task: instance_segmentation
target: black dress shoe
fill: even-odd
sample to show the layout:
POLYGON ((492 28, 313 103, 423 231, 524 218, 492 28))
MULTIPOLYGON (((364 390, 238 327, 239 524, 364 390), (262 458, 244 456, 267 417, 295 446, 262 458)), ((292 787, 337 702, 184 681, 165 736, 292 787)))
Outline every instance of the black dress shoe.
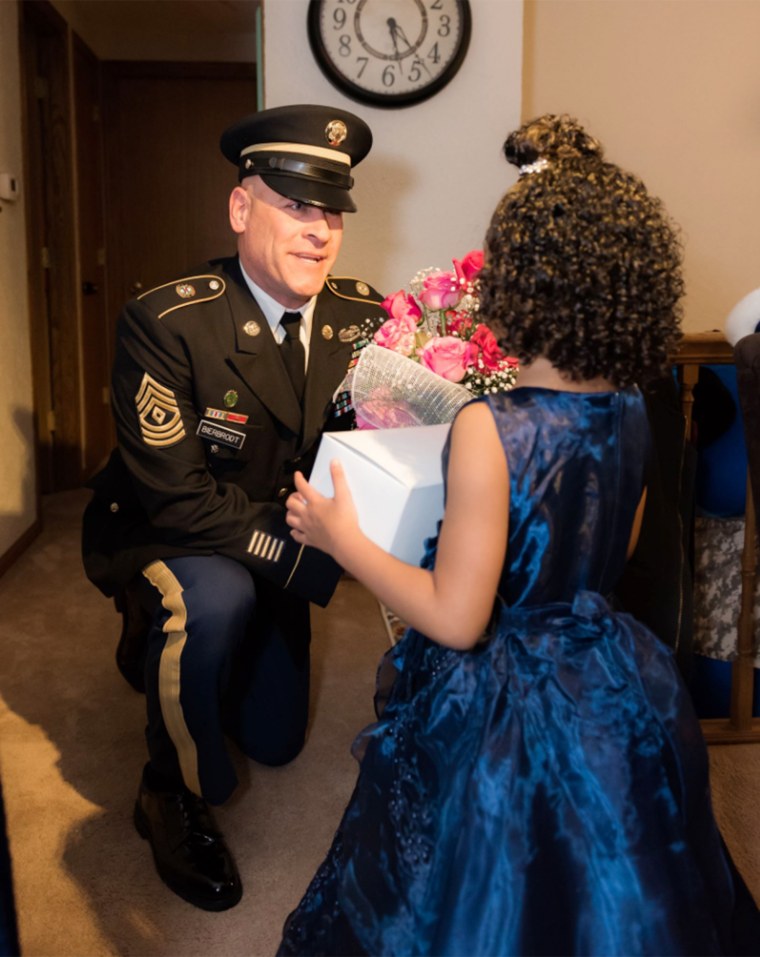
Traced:
POLYGON ((235 906, 242 898, 242 886, 235 863, 205 801, 186 789, 179 793, 151 790, 142 782, 139 790, 134 812, 134 822, 139 834, 150 842, 157 871, 164 882, 180 897, 199 908, 212 911, 221 911, 235 906))

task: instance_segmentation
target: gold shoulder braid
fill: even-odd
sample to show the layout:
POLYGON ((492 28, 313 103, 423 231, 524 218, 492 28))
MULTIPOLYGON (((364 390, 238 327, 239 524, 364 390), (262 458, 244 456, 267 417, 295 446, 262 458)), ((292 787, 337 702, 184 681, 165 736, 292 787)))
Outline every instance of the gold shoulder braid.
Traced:
POLYGON ((335 295, 342 299, 359 302, 381 304, 385 298, 367 283, 362 280, 351 277, 343 277, 329 276, 326 281, 326 288, 335 295))
POLYGON ((182 278, 173 282, 161 285, 141 294, 138 299, 147 303, 155 310, 159 319, 176 310, 188 305, 211 301, 225 293, 226 285, 225 281, 218 276, 211 274, 202 274, 182 278))

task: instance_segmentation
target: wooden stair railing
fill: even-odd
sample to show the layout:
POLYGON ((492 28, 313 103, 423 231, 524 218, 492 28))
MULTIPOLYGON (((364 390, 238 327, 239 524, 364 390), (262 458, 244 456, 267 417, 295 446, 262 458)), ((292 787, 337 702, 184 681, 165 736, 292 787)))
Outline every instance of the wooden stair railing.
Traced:
MULTIPOLYGON (((744 522, 744 539, 741 563, 741 596, 737 627, 737 653, 732 663, 731 678, 730 712, 728 718, 702 719, 701 724, 707 743, 740 743, 760 740, 760 718, 753 718, 753 699, 755 640, 754 602, 758 560, 756 517, 750 482, 748 476, 744 522)), ((693 390, 698 378, 700 364, 730 364, 734 362, 733 348, 720 331, 684 335, 672 360, 679 373, 682 407, 686 420, 686 435, 688 441, 692 431, 693 390)))

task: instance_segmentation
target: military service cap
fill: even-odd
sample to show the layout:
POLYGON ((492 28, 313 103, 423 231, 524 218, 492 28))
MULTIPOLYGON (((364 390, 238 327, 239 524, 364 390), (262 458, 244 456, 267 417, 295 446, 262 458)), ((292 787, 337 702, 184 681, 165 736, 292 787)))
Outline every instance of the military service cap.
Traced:
POLYGON ((289 198, 320 207, 340 211, 353 212, 357 209, 349 193, 354 181, 350 170, 366 156, 372 146, 372 134, 367 124, 354 114, 340 109, 316 105, 292 105, 265 110, 247 116, 222 133, 220 148, 225 157, 238 166, 240 180, 251 175, 259 175, 270 188, 289 198))

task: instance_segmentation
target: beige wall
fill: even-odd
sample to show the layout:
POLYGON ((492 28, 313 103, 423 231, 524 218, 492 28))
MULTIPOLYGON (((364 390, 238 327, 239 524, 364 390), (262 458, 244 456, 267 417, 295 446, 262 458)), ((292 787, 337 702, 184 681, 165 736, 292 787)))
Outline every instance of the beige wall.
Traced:
POLYGON ((526 117, 548 111, 573 113, 604 143, 609 158, 639 174, 664 201, 683 231, 687 288, 685 327, 689 332, 721 328, 733 304, 760 285, 760 245, 757 227, 760 217, 760 2, 756 0, 528 0, 525 9, 525 58, 523 108, 526 117))
POLYGON ((21 195, 16 203, 0 201, 0 558, 35 522, 35 467, 33 451, 33 415, 26 265, 26 240, 23 198, 21 119, 21 87, 19 73, 18 32, 18 9, 15 2, 0 2, 0 173, 12 173, 20 183, 21 195))
POLYGON ((449 85, 431 99, 407 108, 387 110, 360 104, 343 96, 322 74, 311 55, 306 29, 307 0, 264 0, 264 50, 265 106, 302 102, 332 104, 359 114, 373 128, 374 144, 371 153, 356 170, 354 195, 360 212, 345 217, 345 241, 335 272, 362 276, 385 294, 405 286, 418 269, 428 266, 451 268, 451 260, 482 244, 486 227, 497 201, 517 176, 499 152, 505 135, 519 121, 522 50, 522 0, 471 0, 473 23, 470 47, 464 64, 449 85))

